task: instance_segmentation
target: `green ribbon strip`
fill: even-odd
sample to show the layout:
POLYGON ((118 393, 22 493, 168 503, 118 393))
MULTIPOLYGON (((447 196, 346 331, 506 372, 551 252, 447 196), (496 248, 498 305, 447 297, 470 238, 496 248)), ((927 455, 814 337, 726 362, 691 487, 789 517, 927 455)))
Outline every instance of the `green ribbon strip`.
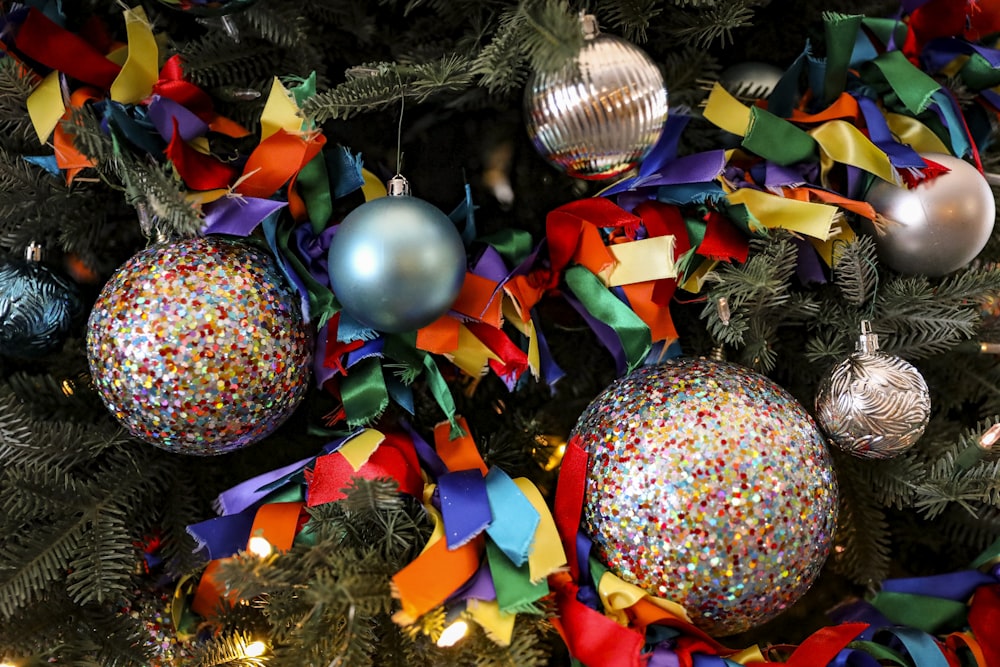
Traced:
POLYGON ((912 627, 934 635, 962 628, 966 623, 968 607, 965 603, 947 599, 904 593, 882 591, 871 600, 871 604, 886 616, 898 624, 912 627))
POLYGON ((314 234, 319 234, 324 230, 332 215, 333 207, 329 177, 324 154, 321 150, 317 155, 306 164, 298 173, 296 180, 300 193, 304 200, 314 234))
POLYGON ((388 392, 382 372, 381 359, 372 357, 360 361, 349 368, 348 373, 341 378, 340 390, 348 424, 352 427, 364 426, 371 423, 383 413, 389 402, 388 392))
POLYGON ((742 146, 753 153, 784 166, 815 158, 817 143, 809 134, 787 121, 759 107, 753 106, 750 110, 750 120, 747 133, 742 141, 742 146))
POLYGON ((476 239, 493 247, 501 256, 509 266, 518 266, 526 259, 533 249, 534 243, 530 233, 524 230, 505 228, 495 233, 476 239))
POLYGON ((863 651, 873 657, 881 663, 889 662, 900 667, 912 667, 912 663, 900 653, 882 644, 869 641, 853 641, 847 647, 863 651))
POLYGON ((979 569, 985 566, 995 564, 1000 561, 1000 537, 989 546, 971 563, 970 568, 979 569))
POLYGON ((880 85, 880 79, 890 87, 894 95, 884 94, 886 106, 892 108, 897 101, 912 115, 916 116, 924 111, 931 102, 931 96, 940 89, 940 85, 931 77, 914 65, 900 51, 890 51, 882 54, 861 68, 862 80, 877 89, 885 87, 880 85))
POLYGON ((569 288, 590 314, 613 329, 622 344, 626 356, 627 368, 630 372, 642 364, 652 347, 650 328, 623 302, 610 292, 598 278, 583 266, 575 265, 566 270, 565 279, 569 288))
POLYGON ((846 88, 847 76, 857 34, 863 19, 862 15, 848 15, 832 13, 828 13, 824 16, 825 24, 826 48, 826 65, 823 87, 823 101, 828 104, 833 102, 846 88))
POLYGON ((486 553, 500 610, 508 613, 533 612, 535 603, 549 594, 547 580, 543 578, 536 585, 530 581, 530 567, 526 561, 521 567, 516 567, 497 545, 490 539, 486 538, 486 553))
POLYGON ((866 29, 870 31, 874 36, 884 44, 889 44, 891 40, 898 45, 903 44, 906 38, 908 30, 907 25, 895 18, 869 17, 863 17, 862 23, 866 29))
POLYGON ((973 52, 959 72, 959 76, 970 90, 982 90, 1000 85, 1000 69, 995 69, 981 54, 973 52))
POLYGON ((450 437, 454 438, 466 435, 456 419, 457 408, 447 383, 441 374, 433 357, 427 353, 422 353, 427 385, 439 406, 444 413, 450 425, 450 437))
POLYGON ((457 420, 457 409, 453 396, 432 355, 415 347, 416 337, 415 331, 399 334, 388 334, 384 336, 383 355, 406 368, 405 375, 415 379, 422 369, 425 374, 425 382, 436 402, 446 416, 451 428, 451 437, 459 437, 465 435, 457 420))

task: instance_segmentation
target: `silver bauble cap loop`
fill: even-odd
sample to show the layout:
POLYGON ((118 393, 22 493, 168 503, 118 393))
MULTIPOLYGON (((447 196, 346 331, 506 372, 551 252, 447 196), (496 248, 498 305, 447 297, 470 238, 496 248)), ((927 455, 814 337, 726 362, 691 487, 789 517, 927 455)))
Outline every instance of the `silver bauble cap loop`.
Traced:
POLYGON ((44 253, 43 252, 42 246, 34 241, 31 241, 25 249, 25 259, 31 262, 38 262, 42 261, 44 253))
POLYGON ((387 183, 387 196, 410 196, 411 192, 409 184, 407 179, 399 174, 391 178, 387 183))
POLYGON ((599 25, 595 15, 586 13, 581 11, 580 16, 581 28, 584 38, 589 40, 597 37, 600 33, 599 25))
POLYGON ((872 354, 879 350, 879 346, 878 335, 872 332, 870 321, 866 320, 862 320, 861 325, 861 334, 856 344, 856 351, 861 354, 872 354))

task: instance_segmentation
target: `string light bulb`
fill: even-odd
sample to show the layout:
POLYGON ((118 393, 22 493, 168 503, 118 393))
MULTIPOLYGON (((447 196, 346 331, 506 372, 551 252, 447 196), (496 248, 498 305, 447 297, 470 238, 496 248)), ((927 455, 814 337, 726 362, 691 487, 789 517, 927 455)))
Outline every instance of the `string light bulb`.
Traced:
POLYGON ((246 646, 243 651, 244 657, 253 658, 261 657, 267 651, 267 645, 262 641, 254 641, 246 646))
POLYGON ((265 558, 271 555, 273 548, 271 544, 266 538, 259 536, 254 536, 249 539, 247 545, 247 551, 261 558, 265 558))
POLYGON ((468 634, 468 624, 463 620, 457 620, 446 628, 442 633, 436 643, 438 647, 444 648, 453 646, 468 634))

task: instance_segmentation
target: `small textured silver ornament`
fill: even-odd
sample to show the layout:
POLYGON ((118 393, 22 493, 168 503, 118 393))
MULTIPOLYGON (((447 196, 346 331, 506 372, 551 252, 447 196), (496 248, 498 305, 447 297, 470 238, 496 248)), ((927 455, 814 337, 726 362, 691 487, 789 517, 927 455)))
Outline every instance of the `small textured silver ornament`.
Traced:
POLYGON ((0 355, 25 358, 40 357, 52 352, 62 345, 75 319, 82 313, 83 308, 78 289, 69 279, 54 272, 41 262, 41 247, 33 243, 27 247, 25 258, 0 257, 0 355))
POLYGON ((744 98, 756 99, 768 97, 779 83, 785 72, 779 68, 767 63, 756 61, 748 61, 733 65, 722 72, 719 81, 723 88, 732 94, 744 98))
POLYGON ((816 418, 821 428, 836 446, 860 458, 885 459, 898 455, 912 446, 922 435, 929 420, 930 398, 926 382, 917 369, 901 358, 879 350, 878 337, 872 332, 869 321, 861 321, 861 332, 855 352, 833 369, 820 385, 816 398, 816 418))
POLYGON ((338 227, 330 244, 328 267, 332 288, 345 313, 367 327, 382 332, 402 332, 413 331, 425 326, 447 313, 460 292, 466 272, 467 260, 464 244, 454 224, 443 212, 424 200, 411 196, 408 182, 400 175, 388 182, 388 195, 363 204, 349 213, 338 227))
POLYGON ((875 181, 865 198, 884 222, 877 226, 863 218, 865 230, 874 236, 880 260, 900 273, 938 277, 959 269, 970 263, 985 246, 993 231, 996 213, 993 194, 985 178, 975 167, 963 160, 947 154, 927 153, 922 156, 951 170, 912 188, 900 187, 882 180, 875 181))
POLYGON ((536 150, 554 166, 571 176, 589 180, 607 179, 620 175, 640 163, 660 138, 668 111, 668 95, 661 72, 645 52, 622 38, 600 33, 595 16, 584 14, 581 18, 585 43, 576 59, 559 70, 534 73, 527 83, 524 102, 527 130, 536 150))

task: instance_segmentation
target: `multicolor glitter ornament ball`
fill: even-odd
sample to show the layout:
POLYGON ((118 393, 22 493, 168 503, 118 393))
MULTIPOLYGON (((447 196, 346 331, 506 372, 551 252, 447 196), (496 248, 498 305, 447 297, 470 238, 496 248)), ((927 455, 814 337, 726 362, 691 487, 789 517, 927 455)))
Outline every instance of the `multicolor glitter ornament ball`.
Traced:
POLYGON ((142 649, 148 652, 150 657, 146 667, 182 667, 193 661, 193 647, 175 627, 173 615, 174 598, 166 591, 140 590, 133 593, 134 599, 119 610, 120 615, 130 617, 141 624, 146 634, 143 641, 142 649))
POLYGON ((584 412, 573 429, 590 455, 583 512, 583 529, 593 539, 598 557, 618 576, 651 594, 683 605, 696 625, 715 636, 741 632, 767 621, 794 603, 811 586, 828 555, 836 522, 838 490, 830 456, 821 434, 804 408, 790 395, 767 378, 737 365, 701 359, 688 359, 640 369, 612 383, 584 412))
POLYGON ((276 428, 295 410, 305 393, 309 377, 311 342, 297 299, 270 254, 243 241, 214 237, 200 237, 152 246, 131 258, 105 285, 89 318, 87 346, 91 374, 106 406, 132 435, 174 453, 213 455, 228 452, 258 441, 276 428))

